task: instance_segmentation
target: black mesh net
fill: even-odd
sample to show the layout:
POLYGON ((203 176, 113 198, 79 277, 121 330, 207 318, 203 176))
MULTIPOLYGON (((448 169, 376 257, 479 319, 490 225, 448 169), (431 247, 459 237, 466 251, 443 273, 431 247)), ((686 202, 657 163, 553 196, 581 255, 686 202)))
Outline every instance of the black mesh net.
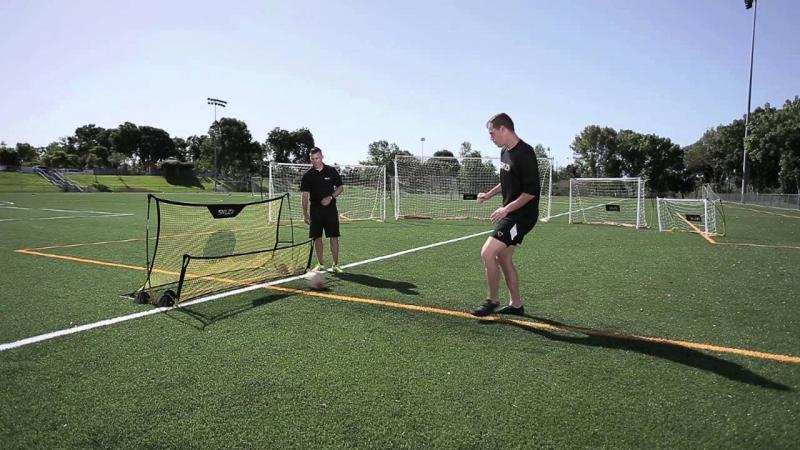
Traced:
POLYGON ((250 203, 190 203, 174 201, 148 195, 148 248, 148 277, 144 285, 137 293, 137 301, 168 305, 207 295, 301 274, 308 268, 312 248, 310 240, 295 243, 291 219, 283 207, 288 204, 288 195, 250 203), (155 244, 150 238, 152 213, 155 212, 155 244), (280 219, 284 214, 289 218, 285 221, 280 219), (269 220, 271 208, 273 220, 269 220))

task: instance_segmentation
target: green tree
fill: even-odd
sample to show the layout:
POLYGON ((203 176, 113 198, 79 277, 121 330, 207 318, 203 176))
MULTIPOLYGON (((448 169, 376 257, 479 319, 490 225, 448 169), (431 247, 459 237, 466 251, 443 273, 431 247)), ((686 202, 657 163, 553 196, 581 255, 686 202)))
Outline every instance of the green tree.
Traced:
POLYGON ((15 148, 6 147, 5 143, 0 144, 0 165, 16 166, 20 165, 21 161, 20 155, 15 148))
POLYGON ((16 151, 20 158, 21 163, 34 163, 38 161, 39 155, 34 147, 27 143, 17 143, 15 147, 16 151))
POLYGON ((640 142, 640 151, 644 154, 645 162, 642 176, 648 180, 647 185, 651 191, 656 193, 677 192, 686 192, 692 188, 687 184, 682 150, 679 145, 673 143, 670 139, 653 134, 641 135, 640 142))
POLYGON ((307 128, 302 128, 292 131, 284 130, 278 127, 268 132, 268 136, 264 144, 266 151, 266 155, 276 162, 291 163, 309 163, 310 161, 308 152, 315 146, 313 135, 307 128))
POLYGON ((188 153, 188 144, 186 140, 180 137, 173 137, 174 147, 175 151, 175 155, 177 159, 184 162, 189 160, 188 153))
POLYGON ((138 154, 138 148, 141 142, 142 136, 138 126, 130 122, 125 122, 115 129, 111 130, 110 136, 111 146, 111 150, 125 155, 129 158, 131 158, 138 154))
POLYGON ((770 108, 768 103, 764 108, 759 108, 751 117, 751 126, 746 144, 753 162, 753 167, 751 180, 755 189, 762 190, 767 188, 780 187, 783 192, 800 192, 800 98, 796 97, 792 100, 787 100, 781 109, 770 108))
POLYGON ((174 154, 174 143, 169 134, 163 129, 147 126, 139 126, 140 140, 137 155, 143 166, 153 165, 158 162, 173 156, 174 154))
POLYGON ((474 150, 471 143, 469 141, 465 141, 460 144, 459 156, 462 158, 470 158, 481 157, 480 151, 474 150))
POLYGON ((387 175, 394 176, 394 165, 395 157, 399 155, 411 155, 411 153, 405 150, 401 150, 395 143, 390 143, 384 140, 371 142, 368 146, 368 159, 359 162, 364 165, 384 166, 386 169, 387 175))
POLYGON ((549 153, 550 149, 549 147, 545 148, 542 144, 536 144, 533 148, 537 158, 549 158, 549 153))
POLYGON ((252 136, 244 122, 234 118, 222 118, 209 128, 209 134, 212 140, 212 144, 217 146, 217 162, 220 173, 230 176, 248 174, 257 172, 262 156, 262 148, 258 143, 253 141, 252 136))
POLYGON ((188 160, 195 164, 195 169, 200 172, 213 172, 213 159, 214 151, 211 139, 208 135, 200 135, 202 136, 193 135, 186 139, 188 160))
POLYGON ((616 131, 612 128, 589 125, 578 135, 577 135, 570 146, 575 156, 575 163, 583 175, 589 177, 615 177, 620 176, 620 166, 616 149, 616 131))

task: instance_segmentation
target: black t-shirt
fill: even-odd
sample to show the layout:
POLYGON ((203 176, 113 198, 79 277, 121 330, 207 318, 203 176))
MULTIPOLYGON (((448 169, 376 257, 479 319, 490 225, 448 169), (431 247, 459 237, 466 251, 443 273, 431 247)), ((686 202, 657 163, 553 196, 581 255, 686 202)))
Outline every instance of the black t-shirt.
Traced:
MULTIPOLYGON (((343 184, 339 173, 333 166, 323 165, 322 170, 317 171, 313 166, 302 176, 300 190, 303 192, 309 192, 309 197, 312 208, 323 207, 320 203, 323 198, 332 195, 336 188, 343 184)), ((329 206, 336 206, 336 199, 334 198, 329 206)))
POLYGON ((528 144, 520 140, 516 146, 508 150, 504 148, 501 152, 501 162, 500 177, 503 200, 502 205, 506 206, 518 198, 521 193, 528 193, 535 197, 515 211, 511 212, 510 216, 534 220, 538 218, 540 193, 540 182, 537 157, 532 147, 528 144))

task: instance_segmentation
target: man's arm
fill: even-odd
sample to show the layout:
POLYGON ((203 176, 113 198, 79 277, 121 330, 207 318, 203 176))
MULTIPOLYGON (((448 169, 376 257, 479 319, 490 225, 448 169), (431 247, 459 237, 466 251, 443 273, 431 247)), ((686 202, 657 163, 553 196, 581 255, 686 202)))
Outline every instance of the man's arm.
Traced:
POLYGON ((332 199, 338 197, 343 191, 343 187, 344 186, 340 185, 334 191, 331 195, 322 199, 321 204, 324 206, 328 206, 332 201, 332 199))
POLYGON ((507 205, 499 208, 494 211, 490 216, 491 220, 496 223, 504 218, 510 213, 517 210, 530 201, 536 196, 534 195, 522 192, 519 197, 507 205))
POLYGON ((305 191, 301 191, 301 200, 303 216, 304 216, 304 221, 306 224, 310 224, 309 209, 309 192, 305 191))
POLYGON ((487 200, 491 198, 498 193, 501 192, 502 187, 500 183, 499 183, 488 192, 486 193, 479 193, 477 199, 479 203, 482 203, 487 200))
POLYGON ((520 208, 530 201, 535 198, 535 195, 523 192, 519 196, 519 197, 504 207, 506 210, 506 214, 513 212, 520 208))

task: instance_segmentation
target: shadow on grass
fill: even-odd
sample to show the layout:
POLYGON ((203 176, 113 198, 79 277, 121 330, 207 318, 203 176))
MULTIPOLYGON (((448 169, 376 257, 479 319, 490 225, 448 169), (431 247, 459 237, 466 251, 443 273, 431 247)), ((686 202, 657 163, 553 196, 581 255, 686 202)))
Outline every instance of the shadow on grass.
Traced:
POLYGON ((402 294, 409 295, 418 295, 417 288, 415 284, 409 282, 389 280, 363 274, 349 273, 346 272, 342 273, 334 273, 333 276, 339 279, 350 282, 380 289, 393 289, 402 294))
POLYGON ((201 189, 205 189, 201 181, 194 173, 188 174, 182 173, 178 175, 170 173, 163 175, 167 183, 174 186, 190 187, 196 187, 201 189))
POLYGON ((267 295, 248 301, 236 300, 235 296, 228 301, 224 300, 216 302, 212 305, 208 303, 203 303, 180 308, 169 311, 165 314, 171 318, 191 326, 201 331, 213 324, 219 321, 224 320, 259 307, 272 303, 294 295, 293 293, 275 293, 267 295))
MULTIPOLYGON (((637 340, 633 337, 607 335, 598 330, 593 330, 564 324, 551 320, 525 314, 523 317, 551 325, 564 328, 564 334, 543 329, 530 327, 504 320, 494 321, 481 321, 482 324, 500 324, 511 325, 554 341, 596 347, 635 352, 668 360, 687 366, 714 373, 730 380, 781 391, 794 391, 790 387, 763 377, 749 370, 738 364, 692 349, 666 342, 653 342, 637 340), (585 336, 575 336, 580 332, 585 336)), ((509 316, 510 319, 518 316, 509 316)))

